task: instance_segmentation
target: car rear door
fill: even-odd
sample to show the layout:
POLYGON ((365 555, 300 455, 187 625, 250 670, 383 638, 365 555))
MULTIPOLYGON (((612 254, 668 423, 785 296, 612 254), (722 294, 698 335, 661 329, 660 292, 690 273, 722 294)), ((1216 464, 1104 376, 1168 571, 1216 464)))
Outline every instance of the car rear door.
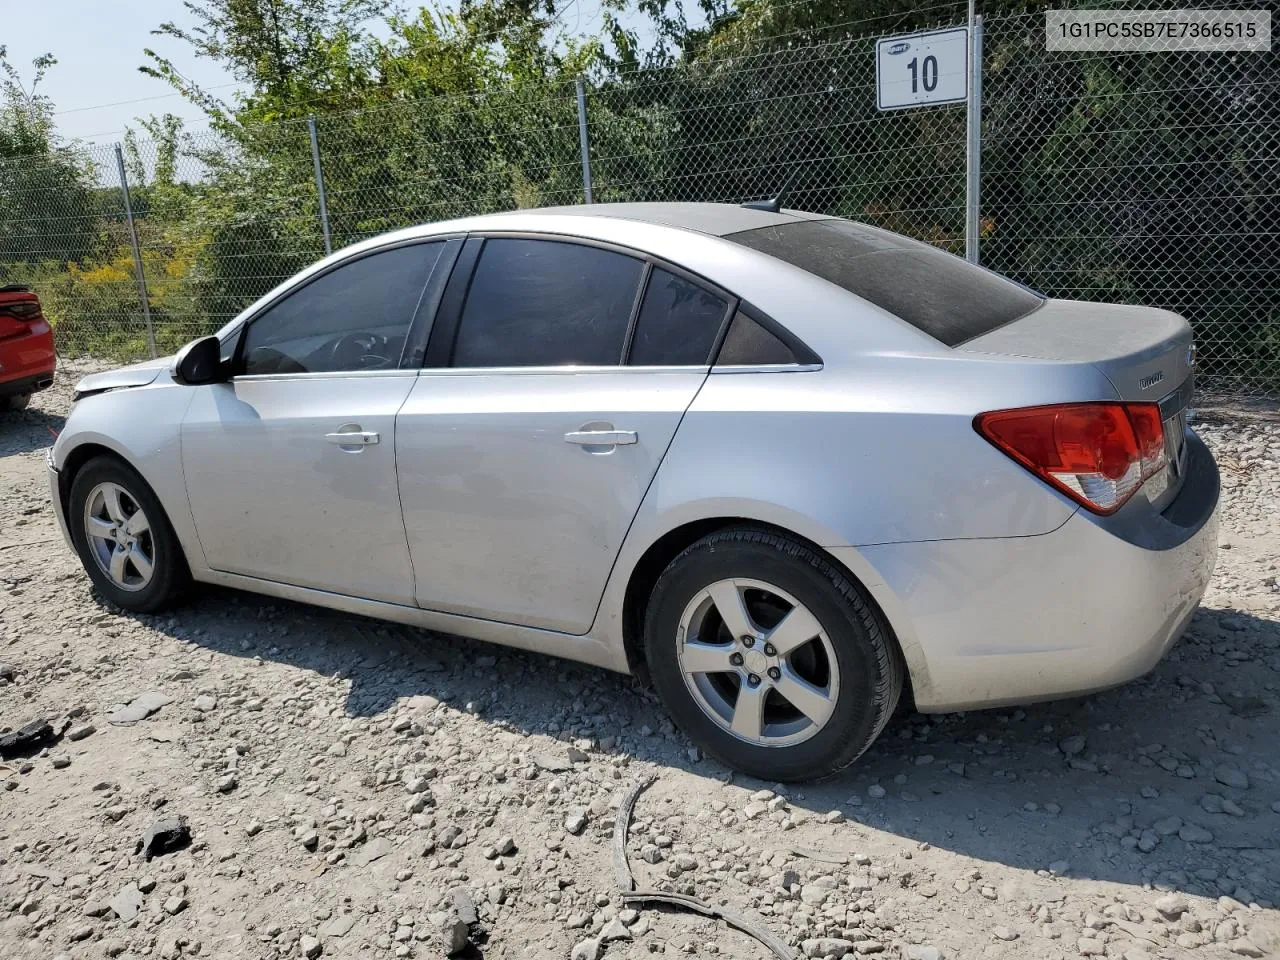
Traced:
POLYGON ((191 510, 206 561, 213 570, 395 603, 414 605, 413 575, 400 512, 394 445, 395 417, 415 383, 417 367, 410 327, 416 316, 429 311, 428 293, 452 260, 443 241, 394 246, 354 258, 285 295, 248 321, 237 350, 237 372, 228 382, 197 386, 181 430, 182 459, 191 510))
POLYGON ((494 236, 469 239, 443 299, 422 371, 396 421, 400 495, 417 584, 417 601, 422 608, 576 634, 588 632, 623 539, 682 418, 707 375, 709 360, 729 314, 731 298, 633 253, 563 238, 494 236))

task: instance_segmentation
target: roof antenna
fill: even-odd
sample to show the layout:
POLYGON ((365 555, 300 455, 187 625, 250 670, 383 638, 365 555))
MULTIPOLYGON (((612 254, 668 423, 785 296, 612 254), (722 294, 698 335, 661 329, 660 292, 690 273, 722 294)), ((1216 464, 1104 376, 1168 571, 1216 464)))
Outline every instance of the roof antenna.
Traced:
POLYGON ((788 188, 795 177, 797 171, 793 170, 775 196, 769 199, 745 202, 739 205, 744 208, 773 213, 780 212, 782 202, 788 188))

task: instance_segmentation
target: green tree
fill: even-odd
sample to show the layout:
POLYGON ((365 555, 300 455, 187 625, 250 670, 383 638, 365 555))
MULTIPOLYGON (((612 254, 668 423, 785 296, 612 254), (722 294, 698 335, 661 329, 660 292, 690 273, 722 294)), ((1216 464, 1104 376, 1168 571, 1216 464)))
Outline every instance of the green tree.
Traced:
POLYGON ((143 50, 150 63, 139 69, 162 79, 204 110, 219 125, 287 119, 311 112, 355 107, 365 104, 370 80, 374 79, 376 46, 366 28, 370 21, 387 15, 390 0, 209 0, 205 2, 183 1, 194 26, 186 28, 165 21, 153 33, 184 41, 198 58, 213 60, 225 67, 247 90, 235 109, 189 80, 169 60, 150 49, 143 50))
MULTIPOLYGON (((215 0, 198 12, 199 26, 188 31, 164 24, 159 31, 187 41, 198 56, 216 58, 249 88, 227 104, 188 82, 153 52, 144 71, 161 77, 206 111, 216 133, 182 148, 202 174, 190 183, 192 233, 203 239, 192 281, 207 315, 224 318, 322 252, 306 115, 316 113, 334 241, 339 245, 399 226, 470 213, 580 200, 581 178, 573 78, 607 69, 603 43, 553 36, 553 8, 505 0, 470 1, 454 12, 422 8, 411 16, 390 15, 376 38, 366 27, 369 18, 385 12, 384 4, 304 0, 285 9, 274 0, 215 0)), ((650 119, 628 120, 593 106, 593 123, 601 150, 632 152, 650 119)))
POLYGON ((4 282, 5 264, 31 264, 43 261, 72 261, 84 259, 93 250, 100 232, 91 187, 95 170, 83 153, 62 142, 55 133, 52 101, 38 90, 41 82, 57 60, 49 53, 33 60, 34 75, 25 84, 17 68, 8 60, 5 47, 0 44, 0 282, 4 282))

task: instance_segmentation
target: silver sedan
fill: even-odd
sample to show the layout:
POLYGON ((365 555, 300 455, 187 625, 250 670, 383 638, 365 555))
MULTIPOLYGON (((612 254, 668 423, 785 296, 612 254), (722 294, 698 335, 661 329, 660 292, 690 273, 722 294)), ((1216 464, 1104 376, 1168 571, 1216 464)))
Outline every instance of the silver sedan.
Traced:
POLYGON ((905 694, 919 711, 938 712, 1067 696, 1120 683, 1148 671, 1181 635, 1215 563, 1218 473, 1210 453, 1187 427, 1195 348, 1186 321, 1164 310, 1052 300, 934 248, 861 223, 765 206, 640 203, 515 212, 410 228, 343 249, 273 289, 218 332, 165 359, 88 377, 48 461, 53 505, 99 593, 124 609, 152 612, 177 602, 192 581, 217 584, 544 652, 646 677, 691 739, 735 768, 773 781, 822 777, 850 764, 874 741, 905 694))

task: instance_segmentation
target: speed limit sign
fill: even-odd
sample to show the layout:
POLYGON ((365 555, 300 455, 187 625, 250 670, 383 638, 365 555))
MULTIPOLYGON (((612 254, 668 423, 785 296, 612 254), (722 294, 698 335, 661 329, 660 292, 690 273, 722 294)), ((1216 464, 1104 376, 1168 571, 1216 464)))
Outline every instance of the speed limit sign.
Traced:
POLYGON ((918 106, 964 103, 968 95, 969 67, 969 41, 967 28, 962 27, 880 39, 876 47, 877 107, 881 110, 892 110, 918 106))

